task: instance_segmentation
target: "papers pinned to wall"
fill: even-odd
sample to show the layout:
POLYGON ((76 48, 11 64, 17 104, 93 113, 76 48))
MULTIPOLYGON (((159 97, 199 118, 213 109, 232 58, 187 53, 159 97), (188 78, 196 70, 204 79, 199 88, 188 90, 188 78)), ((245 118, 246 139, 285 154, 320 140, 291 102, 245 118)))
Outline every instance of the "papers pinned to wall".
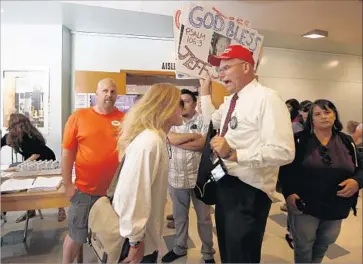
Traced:
POLYGON ((88 94, 86 93, 77 93, 75 96, 75 109, 84 108, 90 107, 89 106, 88 94))

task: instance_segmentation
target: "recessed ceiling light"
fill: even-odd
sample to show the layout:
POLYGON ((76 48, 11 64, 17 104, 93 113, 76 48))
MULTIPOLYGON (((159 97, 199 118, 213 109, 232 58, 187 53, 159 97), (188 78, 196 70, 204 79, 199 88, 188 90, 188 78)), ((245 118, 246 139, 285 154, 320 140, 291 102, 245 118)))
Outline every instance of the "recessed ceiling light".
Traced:
POLYGON ((320 30, 316 29, 314 30, 313 30, 302 35, 303 37, 308 38, 315 39, 320 38, 324 38, 328 36, 328 31, 320 30))

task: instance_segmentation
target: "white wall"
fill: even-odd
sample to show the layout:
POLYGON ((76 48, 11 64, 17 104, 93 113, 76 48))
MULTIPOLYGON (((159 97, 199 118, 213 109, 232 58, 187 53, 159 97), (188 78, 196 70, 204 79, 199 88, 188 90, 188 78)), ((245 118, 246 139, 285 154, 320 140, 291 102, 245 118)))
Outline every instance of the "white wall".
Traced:
POLYGON ((130 37, 120 37, 107 35, 87 34, 77 33, 72 35, 72 65, 75 70, 103 71, 118 72, 122 69, 149 70, 161 70, 162 62, 172 62, 175 58, 173 42, 169 39, 162 40, 158 39, 130 37))
MULTIPOLYGON (((47 145, 53 150, 58 158, 60 157, 61 146, 62 126, 61 120, 62 112, 62 29, 61 25, 7 25, 1 25, 1 68, 14 70, 19 69, 29 69, 41 67, 49 68, 50 77, 50 104, 49 113, 50 111, 48 133, 44 135, 47 141, 47 145)), ((11 156, 10 148, 4 147, 1 151, 1 164, 7 164, 11 163, 11 156)))
POLYGON ((63 26, 62 31, 62 98, 62 117, 61 124, 63 129, 68 118, 71 113, 71 78, 72 72, 71 65, 72 57, 71 34, 68 28, 63 26))
POLYGON ((348 55, 340 55, 324 53, 287 50, 272 48, 265 48, 262 61, 259 70, 259 79, 261 83, 278 91, 284 99, 295 98, 301 101, 306 99, 313 100, 322 98, 330 100, 335 104, 339 112, 344 126, 348 120, 362 121, 362 58, 348 55))
MULTIPOLYGON (((362 58, 346 55, 341 55, 272 48, 264 47, 263 58, 258 70, 260 82, 278 91, 284 100, 295 98, 299 100, 325 98, 333 101, 337 106, 344 124, 349 120, 362 120, 362 58)), ((72 36, 73 56, 73 70, 106 71, 117 72, 121 69, 160 70, 162 62, 168 61, 172 62, 174 58, 174 44, 172 40, 141 39, 118 36, 76 34, 72 36)))

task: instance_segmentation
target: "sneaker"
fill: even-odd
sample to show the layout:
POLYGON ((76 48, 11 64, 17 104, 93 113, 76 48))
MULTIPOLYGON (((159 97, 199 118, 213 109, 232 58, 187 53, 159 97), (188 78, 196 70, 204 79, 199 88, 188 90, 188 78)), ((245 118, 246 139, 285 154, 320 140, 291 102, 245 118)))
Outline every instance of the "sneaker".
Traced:
POLYGON ((174 221, 169 222, 167 224, 167 228, 171 229, 175 229, 175 225, 174 221))
POLYGON ((162 261, 164 263, 169 263, 175 261, 175 260, 185 256, 188 254, 180 255, 178 255, 172 250, 167 253, 167 254, 163 256, 162 261))
POLYGON ((204 260, 204 263, 215 263, 215 260, 214 259, 210 259, 208 260, 204 260))
POLYGON ((289 211, 287 210, 287 206, 285 202, 282 206, 281 204, 280 210, 284 211, 285 212, 289 211))
POLYGON ((173 214, 169 214, 171 215, 167 215, 166 218, 167 221, 174 221, 174 219, 173 214))

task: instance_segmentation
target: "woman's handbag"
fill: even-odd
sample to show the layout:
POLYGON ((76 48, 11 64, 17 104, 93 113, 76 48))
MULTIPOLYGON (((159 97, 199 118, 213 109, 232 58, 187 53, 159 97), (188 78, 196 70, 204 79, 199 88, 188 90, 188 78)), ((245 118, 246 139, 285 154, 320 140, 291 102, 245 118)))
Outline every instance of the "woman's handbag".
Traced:
POLYGON ((119 218, 112 206, 112 200, 118 180, 125 158, 123 158, 115 174, 106 195, 98 199, 91 208, 88 220, 88 243, 93 249, 101 263, 118 263, 127 257, 131 245, 128 243, 128 239, 121 237, 119 225, 119 218))

